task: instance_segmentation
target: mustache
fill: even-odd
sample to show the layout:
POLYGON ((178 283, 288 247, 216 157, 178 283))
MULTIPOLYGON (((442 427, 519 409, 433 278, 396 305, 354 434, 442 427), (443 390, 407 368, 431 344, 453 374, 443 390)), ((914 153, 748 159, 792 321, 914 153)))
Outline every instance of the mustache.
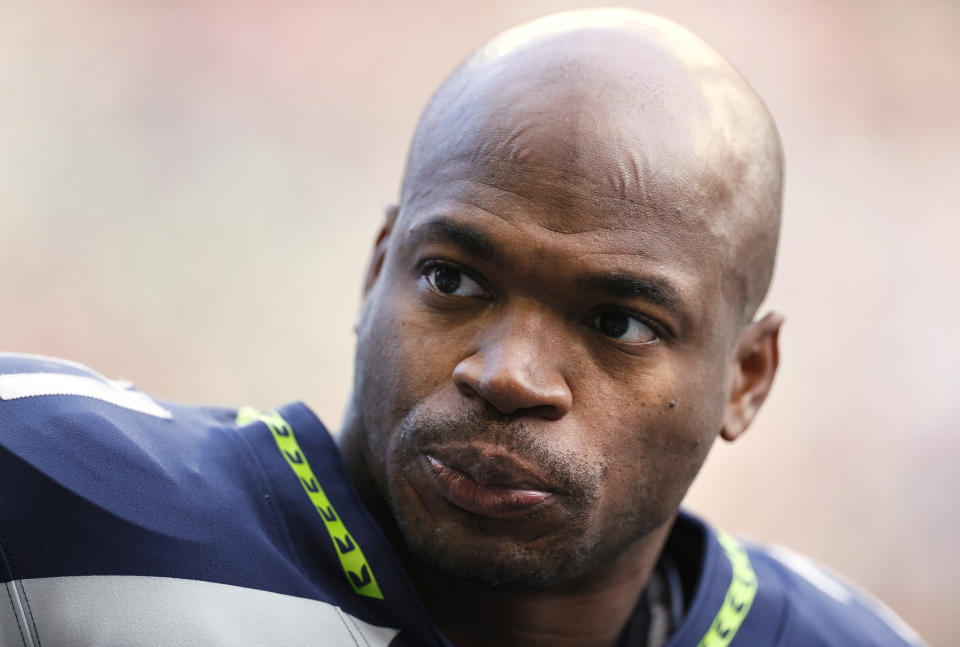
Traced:
POLYGON ((483 443, 501 448, 532 465, 546 478, 562 490, 567 496, 586 502, 595 500, 605 472, 603 467, 585 462, 582 457, 547 445, 542 438, 543 432, 536 431, 522 421, 510 416, 484 410, 450 414, 442 414, 426 411, 418 407, 407 415, 401 425, 399 440, 399 457, 404 463, 415 460, 431 446, 483 443))

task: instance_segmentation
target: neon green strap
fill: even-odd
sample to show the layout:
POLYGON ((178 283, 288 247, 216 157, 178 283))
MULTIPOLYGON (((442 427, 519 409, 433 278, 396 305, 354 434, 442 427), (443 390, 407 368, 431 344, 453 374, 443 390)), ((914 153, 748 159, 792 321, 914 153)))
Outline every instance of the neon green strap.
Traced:
POLYGON ((732 566, 732 578, 723 602, 707 632, 698 644, 698 647, 725 647, 730 644, 749 612, 757 591, 757 579, 746 551, 740 543, 727 533, 720 531, 717 538, 732 566))
POLYGON ((243 425, 258 421, 265 423, 270 430, 279 450, 299 480, 315 509, 322 519, 334 545, 342 567, 353 590, 360 595, 378 599, 383 597, 373 573, 358 544, 352 537, 327 497, 299 445, 289 424, 276 411, 264 414, 250 407, 242 407, 236 417, 237 424, 243 425))

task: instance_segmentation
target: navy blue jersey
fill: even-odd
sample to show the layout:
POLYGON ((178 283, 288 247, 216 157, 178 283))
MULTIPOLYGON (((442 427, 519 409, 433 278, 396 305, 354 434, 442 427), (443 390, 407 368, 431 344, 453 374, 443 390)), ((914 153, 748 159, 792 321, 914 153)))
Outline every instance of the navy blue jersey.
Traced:
MULTIPOLYGON (((32 356, 0 354, 0 578, 8 598, 0 601, 0 646, 169 645, 448 645, 420 601, 387 540, 365 510, 342 465, 335 443, 315 415, 303 404, 290 404, 270 413, 184 406, 154 399, 125 383, 113 382, 80 365, 32 356)), ((725 646, 907 645, 920 643, 894 616, 797 555, 742 543, 682 514, 671 541, 698 546, 698 571, 683 620, 668 647, 725 646)))

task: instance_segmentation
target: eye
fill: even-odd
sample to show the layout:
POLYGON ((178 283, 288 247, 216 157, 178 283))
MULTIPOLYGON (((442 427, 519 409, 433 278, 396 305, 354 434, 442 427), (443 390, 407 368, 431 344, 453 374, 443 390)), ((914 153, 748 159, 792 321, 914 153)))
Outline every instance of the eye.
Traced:
POLYGON ((424 275, 430 286, 442 294, 459 297, 486 297, 487 293, 480 284, 463 271, 451 265, 440 263, 434 263, 425 268, 424 275))
POLYGON ((617 340, 635 344, 651 342, 658 338, 657 333, 649 326, 638 319, 620 311, 612 310, 599 313, 589 318, 586 322, 605 335, 617 340))

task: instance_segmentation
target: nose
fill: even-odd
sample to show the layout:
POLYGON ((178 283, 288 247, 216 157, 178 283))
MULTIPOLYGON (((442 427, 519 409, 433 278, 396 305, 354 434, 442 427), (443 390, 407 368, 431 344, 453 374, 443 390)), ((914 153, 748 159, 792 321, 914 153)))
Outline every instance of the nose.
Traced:
POLYGON ((486 329, 475 352, 458 363, 453 372, 453 380, 459 391, 467 397, 477 397, 486 401, 503 414, 532 416, 552 420, 562 418, 571 408, 572 396, 569 386, 560 369, 563 355, 562 343, 544 327, 538 317, 513 317, 486 329))

